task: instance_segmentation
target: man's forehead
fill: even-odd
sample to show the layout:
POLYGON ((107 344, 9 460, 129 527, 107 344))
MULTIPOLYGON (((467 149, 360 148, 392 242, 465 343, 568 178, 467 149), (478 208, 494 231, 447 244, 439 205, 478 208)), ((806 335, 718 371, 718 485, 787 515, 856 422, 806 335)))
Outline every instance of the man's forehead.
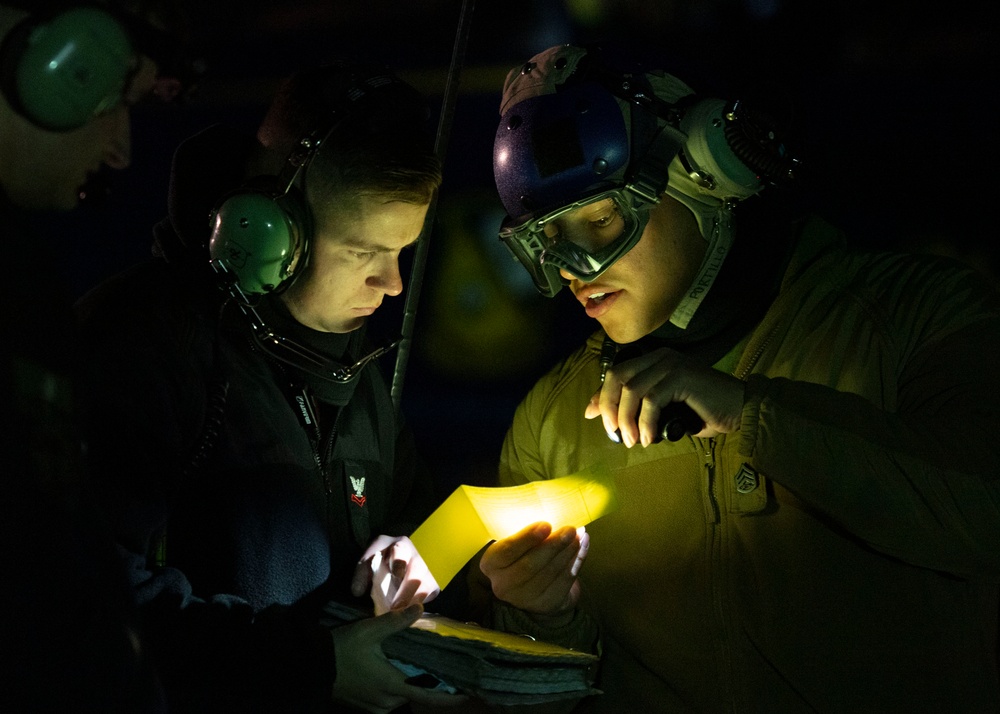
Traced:
POLYGON ((379 251, 388 252, 411 246, 417 242, 419 236, 413 238, 402 244, 387 237, 383 232, 373 231, 369 233, 349 231, 331 231, 331 237, 343 246, 354 249, 362 249, 370 251, 379 251))
POLYGON ((390 252, 400 250, 417 243, 422 225, 413 225, 413 235, 407 234, 403 235, 398 232, 398 226, 387 227, 380 221, 365 217, 359 214, 341 214, 342 220, 333 219, 324 222, 324 226, 317 231, 317 237, 344 249, 378 252, 390 252))

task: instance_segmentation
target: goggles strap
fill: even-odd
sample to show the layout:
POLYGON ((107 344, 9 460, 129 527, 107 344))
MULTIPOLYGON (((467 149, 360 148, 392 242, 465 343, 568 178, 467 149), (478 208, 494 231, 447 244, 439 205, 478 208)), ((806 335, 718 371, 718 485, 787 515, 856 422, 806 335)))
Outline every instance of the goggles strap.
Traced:
POLYGON ((712 286, 732 245, 734 232, 734 219, 730 205, 722 202, 716 210, 708 240, 708 244, 704 258, 697 275, 686 294, 670 317, 670 323, 682 329, 686 328, 712 286))
POLYGON ((671 125, 664 123, 657 135, 644 155, 637 163, 636 171, 626 182, 626 189, 635 194, 645 201, 651 204, 657 203, 661 194, 668 183, 670 164, 684 145, 687 135, 671 125))

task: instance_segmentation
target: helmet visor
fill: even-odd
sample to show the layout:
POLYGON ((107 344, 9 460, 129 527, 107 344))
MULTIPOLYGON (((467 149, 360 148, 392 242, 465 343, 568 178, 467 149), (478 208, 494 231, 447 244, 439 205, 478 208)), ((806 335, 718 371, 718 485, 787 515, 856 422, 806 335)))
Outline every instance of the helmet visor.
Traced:
POLYGON ((563 270, 582 282, 592 282, 634 246, 641 236, 648 220, 650 203, 628 190, 616 189, 585 198, 514 227, 509 217, 500 229, 500 238, 531 274, 539 291, 548 296, 554 295, 563 284, 558 271, 563 270))

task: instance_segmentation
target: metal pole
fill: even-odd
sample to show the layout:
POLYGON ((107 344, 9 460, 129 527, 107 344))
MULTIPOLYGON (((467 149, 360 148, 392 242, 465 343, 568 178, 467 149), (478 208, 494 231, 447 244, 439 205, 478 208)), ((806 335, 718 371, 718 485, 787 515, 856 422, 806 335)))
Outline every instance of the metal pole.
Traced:
MULTIPOLYGON (((391 395, 394 406, 398 411, 400 406, 402 387, 412 339, 413 327, 426 264, 430 236, 435 219, 438 200, 436 195, 429 206, 421 237, 417 243, 405 303, 401 336, 391 388, 391 395)), ((444 94, 435 143, 435 150, 443 165, 453 118, 459 83, 471 22, 474 0, 463 0, 444 94)))

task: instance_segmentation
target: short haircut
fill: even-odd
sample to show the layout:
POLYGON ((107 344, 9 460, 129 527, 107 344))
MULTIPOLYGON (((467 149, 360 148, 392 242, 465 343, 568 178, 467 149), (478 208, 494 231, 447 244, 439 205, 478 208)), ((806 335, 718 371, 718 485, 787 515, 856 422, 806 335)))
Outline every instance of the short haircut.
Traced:
POLYGON ((364 79, 392 77, 388 70, 375 66, 341 62, 298 72, 283 81, 257 134, 264 144, 290 153, 301 139, 312 136, 321 138, 330 133, 307 168, 304 185, 314 220, 320 225, 332 206, 342 207, 362 197, 388 201, 400 201, 422 205, 431 201, 442 180, 441 162, 435 152, 428 125, 429 111, 425 100, 413 87, 395 78, 371 89, 364 79))

